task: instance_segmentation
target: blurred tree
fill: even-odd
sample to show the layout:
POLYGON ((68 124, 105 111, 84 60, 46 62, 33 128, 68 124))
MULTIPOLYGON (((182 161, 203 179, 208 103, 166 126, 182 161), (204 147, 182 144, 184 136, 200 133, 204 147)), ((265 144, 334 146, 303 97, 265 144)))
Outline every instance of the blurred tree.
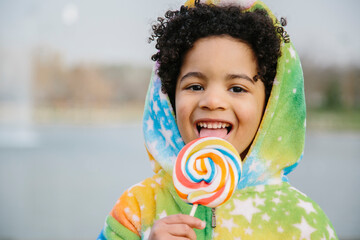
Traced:
POLYGON ((324 106, 326 109, 333 110, 337 110, 343 107, 342 101, 341 98, 341 90, 339 82, 340 81, 336 78, 334 78, 330 80, 325 90, 325 99, 324 106))

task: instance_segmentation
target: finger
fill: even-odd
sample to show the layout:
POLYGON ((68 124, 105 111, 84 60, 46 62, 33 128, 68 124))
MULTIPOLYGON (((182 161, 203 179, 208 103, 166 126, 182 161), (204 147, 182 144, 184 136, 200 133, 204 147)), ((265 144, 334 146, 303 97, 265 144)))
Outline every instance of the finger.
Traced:
POLYGON ((186 224, 190 227, 192 228, 203 229, 205 228, 206 223, 198 218, 187 215, 181 214, 177 214, 175 215, 171 215, 166 217, 162 219, 163 222, 169 224, 186 224))
POLYGON ((149 240, 196 240, 196 236, 195 232, 192 228, 185 224, 167 224, 162 221, 163 220, 159 220, 154 223, 149 236, 149 240))
MULTIPOLYGON (((190 238, 184 237, 174 236, 166 233, 164 234, 159 235, 161 234, 154 235, 156 234, 150 234, 149 238, 147 239, 150 240, 189 240, 189 239, 190 238)), ((191 240, 192 240, 194 239, 190 239, 191 240)))
MULTIPOLYGON (((190 238, 184 237, 175 237, 174 240, 190 240, 188 239, 190 238)), ((193 240, 193 239, 189 239, 191 240, 193 240)), ((195 240, 196 240, 196 238, 194 239, 195 240)), ((170 239, 165 239, 168 240, 170 239)))
POLYGON ((189 225, 185 224, 169 224, 167 225, 168 231, 168 233, 172 235, 177 237, 181 237, 186 238, 192 240, 196 240, 196 234, 194 230, 189 225))

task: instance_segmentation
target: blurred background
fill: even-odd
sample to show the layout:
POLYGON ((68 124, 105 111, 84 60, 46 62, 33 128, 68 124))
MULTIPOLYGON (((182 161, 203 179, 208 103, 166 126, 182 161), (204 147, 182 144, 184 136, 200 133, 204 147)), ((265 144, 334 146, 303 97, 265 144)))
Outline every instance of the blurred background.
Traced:
MULTIPOLYGON (((177 9, 184 2, 177 0, 140 0, 136 1, 114 0, 95 1, 83 0, 11 0, 0 0, 0 239, 51 239, 76 240, 95 239, 102 227, 106 216, 124 190, 152 174, 145 151, 141 127, 143 106, 152 67, 150 56, 155 52, 154 45, 147 42, 153 22, 168 9, 177 9)), ((355 0, 336 1, 332 0, 303 1, 265 0, 277 17, 287 17, 288 23, 287 30, 302 60, 305 78, 306 97, 308 110, 306 143, 304 159, 295 172, 290 175, 290 182, 318 203, 328 215, 341 239, 360 239, 360 50, 360 2, 355 0)))

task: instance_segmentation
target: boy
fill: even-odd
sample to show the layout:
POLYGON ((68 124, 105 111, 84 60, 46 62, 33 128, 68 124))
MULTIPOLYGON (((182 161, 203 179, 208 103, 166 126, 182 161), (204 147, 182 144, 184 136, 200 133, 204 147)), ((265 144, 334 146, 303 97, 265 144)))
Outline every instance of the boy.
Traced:
POLYGON ((263 3, 256 1, 213 1, 203 4, 189 0, 179 11, 170 11, 153 27, 154 33, 151 39, 157 39, 156 47, 159 51, 152 57, 157 63, 150 85, 145 106, 143 127, 146 145, 155 175, 126 191, 120 198, 108 217, 99 239, 333 239, 337 238, 329 220, 317 204, 289 184, 286 175, 295 168, 302 156, 305 130, 305 109, 302 71, 300 62, 286 33, 263 3), (177 196, 171 178, 174 160, 184 144, 203 136, 217 136, 225 139, 234 145, 242 158, 243 172, 236 191, 228 201, 215 209, 199 206, 194 217, 188 216, 191 206, 185 203, 177 196))

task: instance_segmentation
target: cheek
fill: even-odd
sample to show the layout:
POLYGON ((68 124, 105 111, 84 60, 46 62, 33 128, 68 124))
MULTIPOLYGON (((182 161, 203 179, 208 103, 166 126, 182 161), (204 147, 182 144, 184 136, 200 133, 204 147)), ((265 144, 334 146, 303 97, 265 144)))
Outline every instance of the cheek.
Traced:
POLYGON ((187 143, 196 138, 196 137, 193 132, 192 124, 191 123, 192 105, 190 104, 189 103, 188 99, 180 94, 176 97, 175 101, 176 111, 176 121, 180 134, 182 137, 185 143, 187 143))
POLYGON ((247 130, 250 132, 253 132, 257 130, 259 123, 261 122, 263 110, 262 106, 258 104, 255 102, 252 103, 254 104, 249 104, 242 106, 241 111, 238 111, 238 115, 241 123, 249 127, 248 128, 247 130))
POLYGON ((177 126, 180 134, 186 145, 189 141, 189 126, 188 126, 186 117, 184 113, 186 113, 180 108, 179 108, 176 119, 177 126))
POLYGON ((175 99, 176 115, 177 122, 182 121, 180 120, 184 118, 184 116, 186 109, 186 104, 184 104, 184 102, 181 97, 177 96, 175 99))
POLYGON ((188 120, 188 113, 187 106, 181 97, 177 97, 175 100, 176 112, 176 121, 181 134, 184 127, 183 126, 184 123, 187 118, 188 120))

